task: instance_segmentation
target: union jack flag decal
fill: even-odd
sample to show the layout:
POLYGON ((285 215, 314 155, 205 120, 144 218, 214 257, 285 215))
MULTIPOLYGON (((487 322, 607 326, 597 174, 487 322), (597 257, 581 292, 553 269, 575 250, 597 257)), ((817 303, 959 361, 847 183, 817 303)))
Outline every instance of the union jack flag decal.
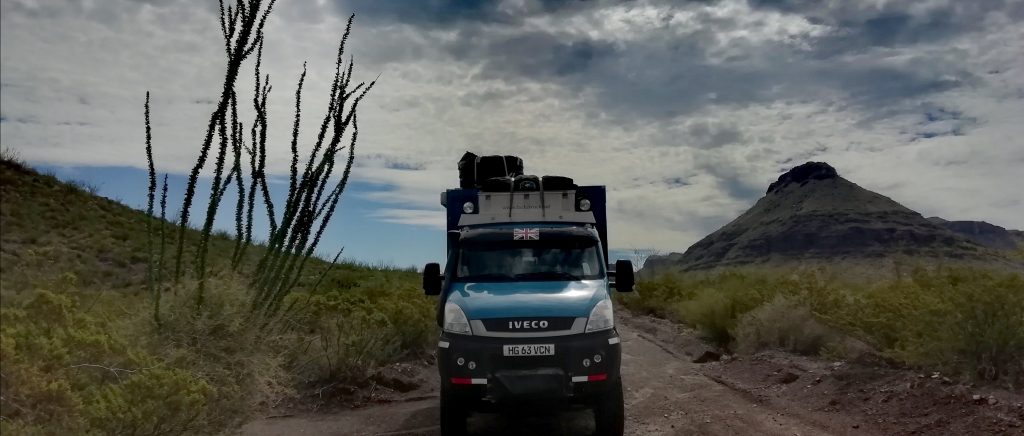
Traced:
POLYGON ((513 232, 513 240, 539 240, 540 233, 538 228, 515 228, 513 232))

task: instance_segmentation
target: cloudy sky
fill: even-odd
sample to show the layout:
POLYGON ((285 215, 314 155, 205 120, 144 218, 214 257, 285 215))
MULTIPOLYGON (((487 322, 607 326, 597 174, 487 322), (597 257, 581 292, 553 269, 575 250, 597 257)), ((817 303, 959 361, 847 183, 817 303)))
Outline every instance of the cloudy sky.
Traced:
MULTIPOLYGON (((477 1, 279 0, 266 30, 265 69, 271 76, 271 171, 285 173, 293 91, 304 60, 310 64, 303 111, 319 115, 326 103, 336 47, 349 13, 358 14, 350 48, 357 65, 356 78, 380 81, 362 109, 357 182, 341 205, 345 210, 327 245, 347 245, 350 257, 411 265, 443 256, 439 226, 444 225, 437 193, 457 183, 456 160, 465 151, 522 155, 529 173, 570 175, 583 184, 602 184, 610 187, 611 248, 680 251, 750 207, 783 170, 809 160, 828 161, 845 177, 929 216, 985 220, 1010 228, 1024 228, 1024 205, 1020 191, 1024 159, 1024 0, 824 0, 589 1, 531 0, 477 1)), ((214 0, 1 0, 0 57, 2 64, 0 135, 3 144, 33 164, 98 185, 102 192, 136 205, 143 203, 142 176, 142 102, 147 89, 153 93, 154 141, 159 170, 181 175, 192 165, 225 68, 214 0)), ((304 123, 306 146, 312 141, 315 117, 304 123)), ((240 83, 245 101, 251 78, 240 83)))

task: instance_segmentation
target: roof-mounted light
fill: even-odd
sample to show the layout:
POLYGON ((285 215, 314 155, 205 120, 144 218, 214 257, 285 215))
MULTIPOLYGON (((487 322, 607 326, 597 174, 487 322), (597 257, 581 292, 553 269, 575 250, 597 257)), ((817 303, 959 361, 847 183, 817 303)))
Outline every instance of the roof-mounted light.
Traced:
POLYGON ((588 199, 584 198, 578 201, 578 209, 581 211, 589 211, 591 208, 591 203, 588 199))
POLYGON ((475 209, 475 206, 473 202, 465 202, 463 206, 463 209, 464 213, 470 214, 474 213, 475 209))

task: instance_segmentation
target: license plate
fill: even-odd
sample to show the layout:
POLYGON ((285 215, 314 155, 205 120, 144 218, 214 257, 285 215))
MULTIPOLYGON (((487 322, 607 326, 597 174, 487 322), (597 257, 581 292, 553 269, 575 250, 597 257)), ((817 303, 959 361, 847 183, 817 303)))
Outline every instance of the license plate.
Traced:
POLYGON ((555 354, 555 348, 553 344, 530 344, 526 345, 504 345, 503 350, 503 355, 508 357, 527 356, 550 356, 555 354))

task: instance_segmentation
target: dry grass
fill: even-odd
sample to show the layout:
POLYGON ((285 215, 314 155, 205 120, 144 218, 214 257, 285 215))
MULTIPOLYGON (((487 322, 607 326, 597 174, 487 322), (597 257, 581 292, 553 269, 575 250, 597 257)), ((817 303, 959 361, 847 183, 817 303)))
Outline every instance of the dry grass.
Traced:
POLYGON ((624 303, 633 309, 661 316, 697 327, 707 339, 721 346, 747 351, 776 348, 812 354, 841 352, 852 339, 868 344, 884 357, 912 367, 937 370, 970 378, 1017 386, 1024 385, 1024 277, 1019 272, 958 267, 910 270, 899 276, 871 280, 849 281, 827 271, 792 273, 785 271, 730 271, 713 274, 665 275, 639 283, 636 295, 622 298, 624 303))
MULTIPOLYGON (((218 259, 206 303, 198 313, 192 297, 195 283, 183 282, 179 287, 165 289, 164 320, 160 330, 153 324, 146 287, 146 214, 96 196, 15 162, 0 160, 0 297, 0 363, 3 369, 0 432, 6 434, 214 434, 230 430, 259 410, 307 387, 340 383, 359 384, 376 366, 424 354, 434 330, 432 301, 421 294, 416 271, 348 263, 336 264, 313 295, 308 289, 328 264, 313 258, 297 291, 285 303, 295 303, 279 325, 268 332, 251 324, 248 279, 231 273, 228 262, 235 242, 222 235, 210 241, 211 259, 218 259)), ((254 262, 260 254, 260 247, 252 247, 247 262, 254 262)), ((198 236, 191 230, 186 236, 194 242, 198 236)))

